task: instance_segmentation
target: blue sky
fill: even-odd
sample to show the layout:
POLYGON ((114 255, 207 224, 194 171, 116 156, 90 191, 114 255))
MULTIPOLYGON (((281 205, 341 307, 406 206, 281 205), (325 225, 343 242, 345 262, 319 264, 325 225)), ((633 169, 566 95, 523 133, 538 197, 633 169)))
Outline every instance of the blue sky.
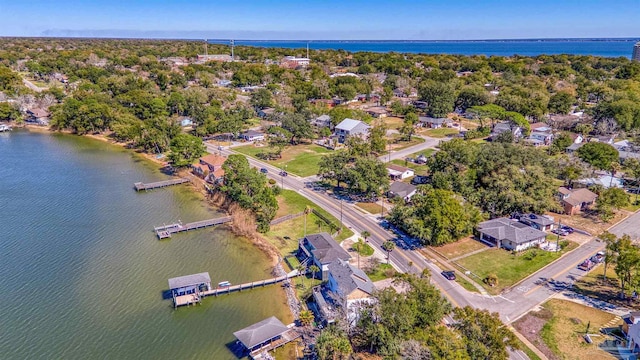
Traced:
POLYGON ((147 0, 0 0, 0 36, 93 36, 243 39, 296 39, 300 40, 333 39, 343 40, 366 39, 440 40, 473 39, 593 37, 640 37, 640 0, 510 0, 441 1, 369 0, 284 1, 272 0, 193 0, 189 1, 147 0))

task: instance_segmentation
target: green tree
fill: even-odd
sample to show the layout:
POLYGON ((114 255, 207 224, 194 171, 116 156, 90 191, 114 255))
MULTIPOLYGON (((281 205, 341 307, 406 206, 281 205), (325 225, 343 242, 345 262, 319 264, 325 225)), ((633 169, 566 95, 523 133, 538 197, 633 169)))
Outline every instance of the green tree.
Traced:
POLYGON ((319 360, 337 360, 348 359, 350 355, 353 351, 350 343, 344 332, 334 325, 331 325, 322 330, 316 341, 316 349, 319 360))
POLYGON ((309 310, 302 310, 299 315, 299 319, 300 323, 304 326, 310 326, 312 323, 313 325, 314 317, 313 313, 309 310))
POLYGON ((576 99, 570 94, 565 91, 560 91, 551 96, 549 100, 548 106, 549 112, 557 114, 568 114, 570 111, 572 106, 576 99))
POLYGON ((170 147, 171 151, 168 157, 174 166, 179 167, 183 167, 191 165, 196 160, 206 153, 206 148, 202 140, 195 136, 187 134, 179 134, 171 140, 170 147))
POLYGON ((606 170, 610 169, 611 163, 618 161, 618 151, 612 146, 606 143, 594 142, 589 142, 580 147, 577 152, 580 159, 601 170, 606 170))
POLYGON ((20 116, 20 112, 18 108, 10 103, 6 102, 0 102, 0 120, 5 121, 14 121, 18 120, 20 116))
POLYGON ((609 188, 600 192, 596 204, 596 209, 603 221, 608 221, 613 218, 612 210, 621 208, 629 205, 629 196, 623 189, 619 188, 609 188))
POLYGON ((257 109, 261 109, 273 106, 273 97, 271 91, 265 88, 261 88, 251 94, 250 99, 250 103, 253 107, 257 109))
POLYGON ((625 175, 632 177, 634 179, 637 189, 636 187, 635 203, 639 202, 638 201, 638 196, 640 192, 640 161, 634 158, 630 158, 625 160, 624 165, 625 171, 625 175))
POLYGON ((316 265, 314 264, 309 267, 309 271, 311 272, 314 279, 315 279, 316 274, 320 271, 320 268, 316 265))
POLYGON ((382 248, 387 252, 387 263, 391 262, 390 261, 390 254, 395 248, 395 243, 389 239, 382 244, 382 248))
POLYGON ((385 150, 387 144, 386 135, 386 127, 384 122, 376 122, 369 132, 369 136, 368 140, 369 140, 370 151, 377 154, 382 154, 385 150))
POLYGON ((465 111, 469 108, 476 106, 480 106, 488 104, 490 100, 488 92, 482 86, 472 85, 463 87, 458 94, 455 104, 456 108, 460 109, 461 111, 465 111))
POLYGON ((640 268, 640 249, 631 240, 629 235, 625 234, 618 240, 617 249, 617 255, 615 265, 615 271, 620 281, 620 291, 621 289, 620 297, 624 299, 625 297, 625 291, 627 287, 638 275, 638 271, 640 268))
POLYGON ((504 360, 508 359, 507 347, 515 349, 519 348, 518 342, 515 336, 502 322, 497 313, 490 313, 486 310, 479 310, 467 306, 463 308, 455 308, 453 311, 453 317, 456 321, 453 326, 457 330, 464 336, 468 355, 473 359, 481 359, 504 360))
POLYGON ((556 154, 564 152, 567 147, 568 147, 573 143, 573 139, 570 137, 568 133, 563 132, 554 138, 548 151, 552 154, 556 154))
POLYGON ((418 122, 419 118, 417 114, 413 112, 409 112, 411 113, 406 114, 404 118, 403 124, 398 130, 403 136, 406 141, 410 141, 412 137, 415 132, 415 126, 418 122))
POLYGON ((290 135, 290 140, 291 144, 296 144, 298 140, 305 139, 310 139, 314 134, 311 125, 303 115, 299 114, 285 114, 281 121, 281 125, 283 129, 289 131, 290 135))
POLYGON ((606 231, 597 237, 600 241, 604 241, 606 245, 605 250, 603 269, 603 280, 607 282, 607 270, 609 265, 616 263, 618 252, 618 239, 615 235, 606 231))
POLYGON ((427 112, 429 116, 438 117, 446 117, 448 113, 452 112, 454 107, 456 98, 453 84, 449 82, 439 82, 432 80, 428 80, 421 84, 419 91, 420 98, 428 103, 427 112))

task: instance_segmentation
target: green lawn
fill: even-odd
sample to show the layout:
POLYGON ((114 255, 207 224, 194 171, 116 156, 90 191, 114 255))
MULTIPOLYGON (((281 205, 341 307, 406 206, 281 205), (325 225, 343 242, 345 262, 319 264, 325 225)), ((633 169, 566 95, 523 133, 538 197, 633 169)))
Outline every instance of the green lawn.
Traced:
POLYGON ((382 212, 382 210, 381 206, 375 203, 369 203, 359 202, 354 205, 372 214, 378 214, 382 212))
POLYGON ((399 134, 394 134, 389 140, 388 138, 388 142, 392 150, 401 150, 406 148, 412 146, 422 143, 426 140, 422 139, 424 138, 413 136, 410 141, 402 141, 399 139, 403 136, 399 134))
POLYGON ((418 164, 411 162, 409 162, 403 159, 396 159, 391 161, 391 163, 397 165, 402 166, 413 169, 414 171, 417 175, 421 175, 425 174, 428 170, 428 166, 423 164, 418 164))
POLYGON ((352 245, 352 248, 358 252, 361 256, 369 256, 373 255, 374 251, 374 250, 371 246, 364 242, 364 241, 360 240, 352 245))
MULTIPOLYGON (((299 144, 301 145, 289 146, 284 148, 281 159, 265 161, 282 169, 286 169, 287 172, 304 177, 314 175, 318 173, 319 168, 318 164, 322 156, 333 151, 320 146, 309 144, 299 144)), ((246 155, 256 158, 259 153, 272 150, 269 146, 257 147, 253 145, 248 145, 234 148, 233 150, 246 155)))
POLYGON ((459 133, 459 130, 451 128, 440 128, 436 129, 430 129, 425 131, 424 134, 431 137, 438 138, 442 138, 459 133))
POLYGON ((514 255, 511 252, 501 249, 494 248, 460 259, 458 263, 483 279, 491 274, 495 274, 498 278, 498 286, 491 287, 483 283, 482 284, 490 293, 497 294, 545 266, 560 257, 562 253, 569 251, 577 247, 577 243, 568 242, 568 245, 560 252, 549 252, 538 249, 530 249, 514 255))
POLYGON ((367 274, 372 281, 374 282, 382 280, 393 277, 396 273, 392 266, 388 264, 383 263, 378 265, 373 271, 367 271, 367 274))
MULTIPOLYGON (((273 226, 265 235, 269 241, 277 247, 283 256, 294 253, 298 246, 297 240, 305 236, 305 215, 273 226)), ((339 226, 339 220, 332 216, 323 209, 293 190, 283 190, 278 197, 279 209, 276 215, 276 218, 284 216, 288 214, 295 214, 304 211, 307 206, 317 211, 332 221, 335 226, 339 226)), ((306 233, 309 234, 321 232, 333 233, 336 229, 331 230, 326 222, 313 213, 309 213, 306 217, 306 233)), ((344 226, 342 233, 337 236, 336 240, 340 242, 349 237, 353 236, 353 232, 344 226)))

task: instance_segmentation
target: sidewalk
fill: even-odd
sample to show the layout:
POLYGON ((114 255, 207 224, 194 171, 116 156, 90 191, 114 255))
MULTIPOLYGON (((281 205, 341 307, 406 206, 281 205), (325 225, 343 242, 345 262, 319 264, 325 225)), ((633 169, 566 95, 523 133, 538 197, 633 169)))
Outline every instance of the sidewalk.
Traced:
POLYGON ((508 327, 516 336, 522 342, 531 350, 538 356, 543 360, 548 360, 548 357, 538 349, 525 337, 516 330, 516 329, 509 325, 508 327))

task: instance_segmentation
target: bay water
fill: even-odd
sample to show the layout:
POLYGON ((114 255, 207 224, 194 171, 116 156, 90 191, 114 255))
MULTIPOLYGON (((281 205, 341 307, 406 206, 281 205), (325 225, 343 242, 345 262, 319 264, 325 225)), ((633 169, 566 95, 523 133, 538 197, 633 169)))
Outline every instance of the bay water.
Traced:
POLYGON ((202 196, 185 185, 138 193, 133 188, 133 182, 166 179, 155 164, 130 151, 102 142, 76 136, 15 130, 11 133, 0 134, 0 359, 236 359, 228 347, 234 341, 233 332, 275 314, 286 323, 292 321, 282 289, 275 286, 203 300, 201 305, 174 310, 171 301, 163 298, 168 278, 208 271, 215 285, 222 280, 238 283, 271 277, 270 260, 246 239, 235 236, 225 228, 212 228, 177 234, 170 240, 158 241, 152 231, 154 226, 176 221, 189 222, 224 215, 206 204, 202 196))

